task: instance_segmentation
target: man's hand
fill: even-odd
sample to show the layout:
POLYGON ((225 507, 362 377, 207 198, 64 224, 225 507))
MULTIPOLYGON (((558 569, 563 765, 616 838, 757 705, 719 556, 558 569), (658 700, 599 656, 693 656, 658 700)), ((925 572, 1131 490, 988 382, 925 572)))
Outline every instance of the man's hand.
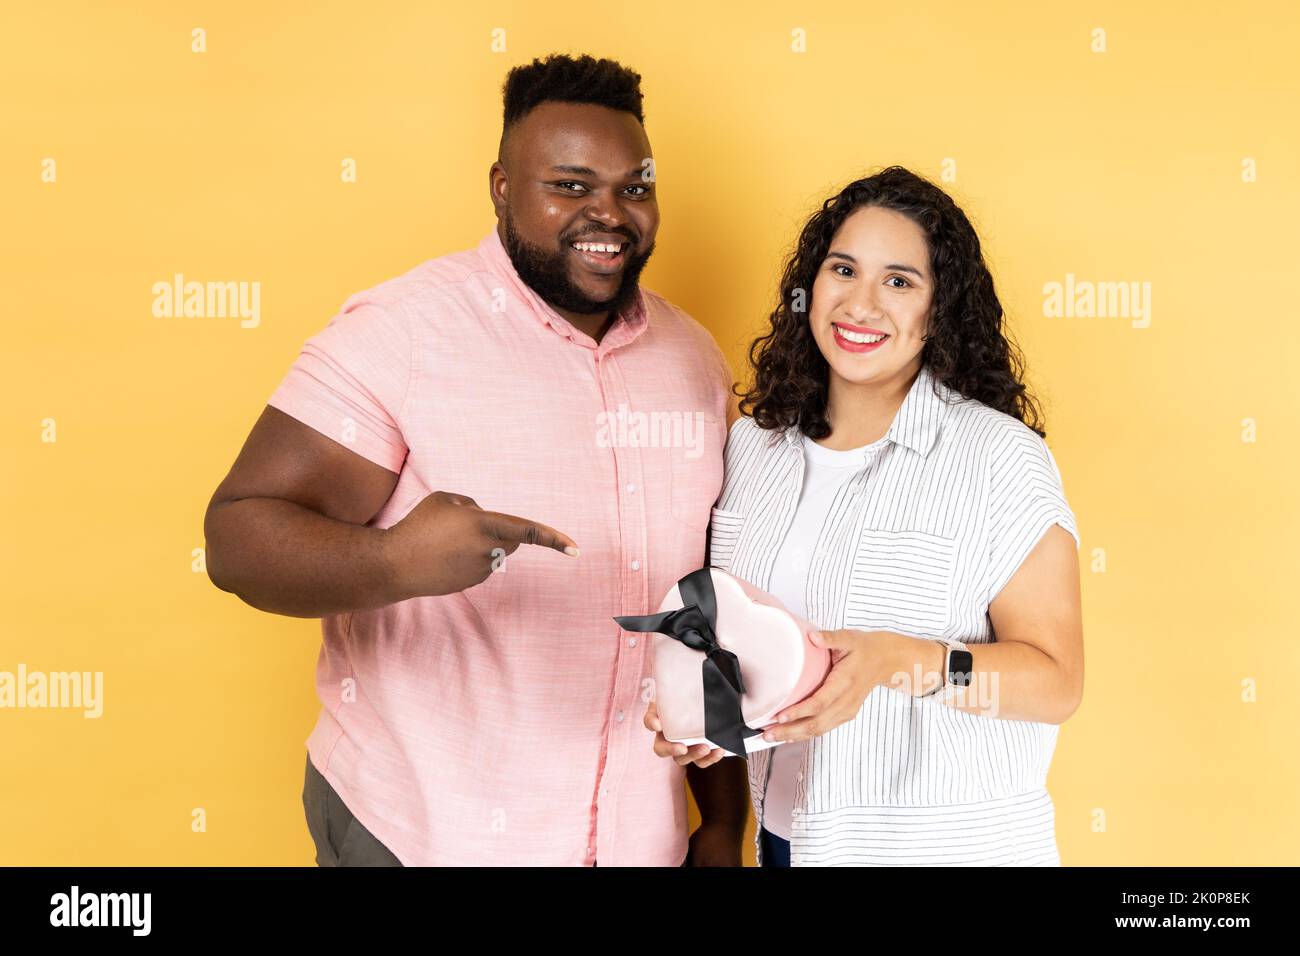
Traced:
POLYGON ((680 766, 692 764, 702 768, 711 766, 725 757, 725 752, 706 743, 697 744, 689 747, 686 744, 670 741, 663 735, 661 722, 657 715, 657 708, 653 699, 649 704, 643 719, 644 726, 656 734, 653 746, 654 752, 661 757, 671 757, 680 766))
POLYGON ((383 550, 391 572, 397 600, 420 596, 456 593, 480 583, 522 544, 542 546, 576 556, 579 550, 569 537, 545 525, 513 515, 484 510, 470 497, 441 491, 428 495, 404 517, 385 532, 383 550))

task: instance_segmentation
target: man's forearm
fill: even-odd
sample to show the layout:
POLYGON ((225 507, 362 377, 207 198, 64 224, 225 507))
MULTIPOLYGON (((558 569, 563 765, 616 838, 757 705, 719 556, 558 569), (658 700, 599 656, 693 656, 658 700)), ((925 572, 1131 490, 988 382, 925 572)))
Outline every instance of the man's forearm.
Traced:
POLYGON ((701 768, 692 763, 687 766, 686 776, 697 806, 700 811, 702 824, 723 826, 734 829, 738 836, 743 834, 748 814, 749 798, 747 765, 744 759, 729 756, 708 767, 701 768))
POLYGON ((318 617, 329 614, 372 609, 399 601, 384 549, 384 530, 338 521, 288 501, 274 498, 246 498, 214 506, 205 522, 206 560, 209 577, 218 588, 232 593, 259 610, 297 617, 318 617))

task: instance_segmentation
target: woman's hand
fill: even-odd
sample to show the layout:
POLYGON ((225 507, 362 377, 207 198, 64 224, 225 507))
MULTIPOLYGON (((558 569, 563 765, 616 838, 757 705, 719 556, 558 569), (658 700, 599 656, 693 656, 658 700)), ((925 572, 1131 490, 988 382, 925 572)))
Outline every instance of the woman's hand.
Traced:
POLYGON ((654 752, 661 757, 672 757, 678 765, 683 766, 693 763, 701 768, 710 766, 725 757, 725 752, 719 748, 714 748, 706 743, 691 746, 667 740, 663 733, 655 702, 651 700, 649 704, 643 720, 645 726, 656 733, 654 744, 654 752))
POLYGON ((796 741, 820 735, 854 718, 860 710, 868 694, 877 686, 890 680, 895 670, 894 646, 892 642, 897 636, 889 632, 843 629, 820 632, 822 643, 831 650, 831 670, 818 690, 803 701, 777 714, 778 723, 770 725, 763 735, 765 740, 796 741))

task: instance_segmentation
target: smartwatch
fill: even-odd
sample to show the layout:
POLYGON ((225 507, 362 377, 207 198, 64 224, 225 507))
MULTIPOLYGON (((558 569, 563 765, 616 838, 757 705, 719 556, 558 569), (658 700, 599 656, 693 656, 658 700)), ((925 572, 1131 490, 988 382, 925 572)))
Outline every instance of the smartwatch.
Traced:
POLYGON ((973 658, 966 645, 956 640, 940 638, 934 638, 935 642, 945 647, 946 651, 942 670, 943 684, 921 696, 929 697, 943 690, 969 686, 972 680, 973 658))

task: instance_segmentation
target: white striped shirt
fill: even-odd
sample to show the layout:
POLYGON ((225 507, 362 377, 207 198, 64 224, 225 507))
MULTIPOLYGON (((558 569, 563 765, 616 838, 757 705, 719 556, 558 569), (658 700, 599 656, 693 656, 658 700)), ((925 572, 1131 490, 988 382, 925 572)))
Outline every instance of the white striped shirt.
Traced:
MULTIPOLYGON (((918 637, 946 637, 974 645, 994 640, 987 608, 1050 526, 1058 523, 1080 540, 1054 458, 1043 439, 1020 421, 936 383, 928 369, 922 367, 884 439, 864 449, 862 468, 842 486, 818 535, 805 589, 806 618, 822 629, 886 630, 918 637)), ((1057 737, 1058 725, 969 714, 942 703, 877 685, 855 718, 811 740, 796 781, 791 838, 791 865, 1059 865, 1047 776, 1057 737)), ((748 417, 733 423, 726 447, 726 473, 722 495, 712 513, 710 563, 765 589, 799 499, 805 465, 797 429, 764 431, 748 417)), ((772 753, 768 748, 749 757, 750 789, 760 825, 772 753)))

